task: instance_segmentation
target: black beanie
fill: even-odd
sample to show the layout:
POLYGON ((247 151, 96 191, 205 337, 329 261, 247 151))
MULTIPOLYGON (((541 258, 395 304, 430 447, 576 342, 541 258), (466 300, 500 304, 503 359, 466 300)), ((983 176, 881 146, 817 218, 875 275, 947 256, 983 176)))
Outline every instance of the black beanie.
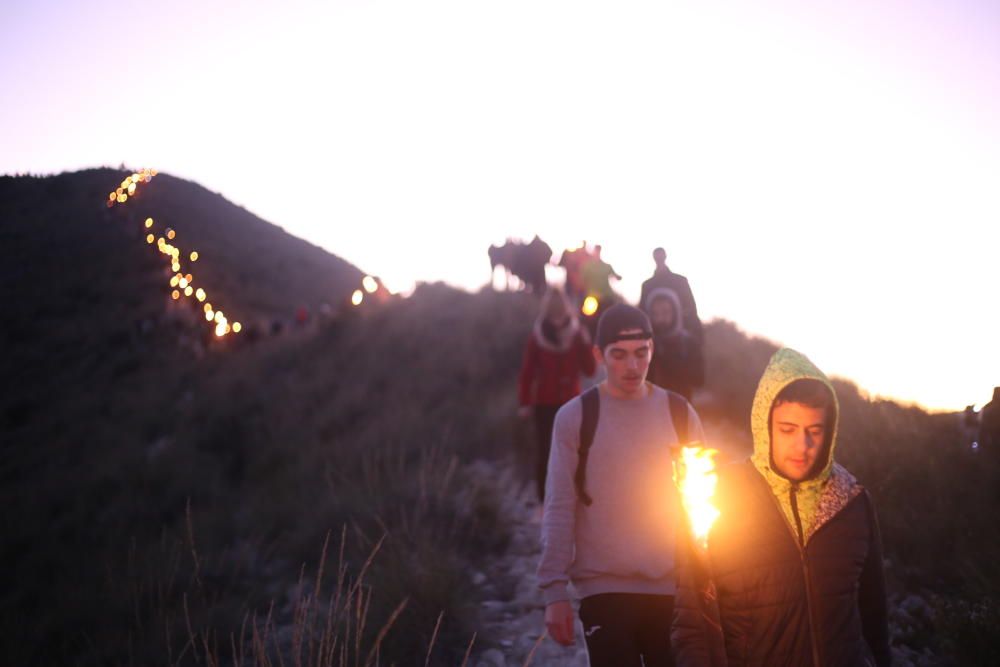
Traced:
POLYGON ((598 322, 596 332, 596 344, 602 351, 607 345, 620 340, 643 340, 652 338, 652 328, 649 320, 645 313, 638 308, 622 303, 618 303, 607 309, 601 316, 598 322), (622 331, 640 330, 636 333, 622 335, 622 331))

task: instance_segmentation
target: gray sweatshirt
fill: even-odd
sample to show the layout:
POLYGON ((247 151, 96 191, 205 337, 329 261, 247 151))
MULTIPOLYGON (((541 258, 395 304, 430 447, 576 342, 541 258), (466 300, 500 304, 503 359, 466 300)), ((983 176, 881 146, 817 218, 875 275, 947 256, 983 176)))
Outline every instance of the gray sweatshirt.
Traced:
MULTIPOLYGON (((582 403, 579 396, 566 403, 556 414, 548 468, 542 528, 542 554, 537 577, 546 603, 569 599, 567 585, 570 580, 580 598, 603 593, 641 593, 673 595, 675 591, 675 530, 680 529, 681 510, 672 477, 671 446, 677 442, 666 391, 647 382, 647 396, 636 399, 616 399, 601 387, 599 420, 588 458, 585 487, 593 502, 587 507, 578 498, 574 480, 578 461, 582 403)), ((688 440, 705 442, 702 426, 696 412, 689 408, 688 440)))

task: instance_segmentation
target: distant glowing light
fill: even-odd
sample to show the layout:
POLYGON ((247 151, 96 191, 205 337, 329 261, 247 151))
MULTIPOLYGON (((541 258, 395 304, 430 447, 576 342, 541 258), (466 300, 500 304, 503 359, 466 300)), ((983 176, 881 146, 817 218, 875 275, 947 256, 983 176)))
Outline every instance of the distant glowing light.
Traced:
POLYGON ((193 292, 193 288, 189 285, 184 290, 184 294, 187 298, 191 296, 193 292))
POLYGON ((592 296, 586 297, 582 306, 582 313, 586 316, 592 316, 597 312, 599 305, 598 300, 592 296))
POLYGON ((232 331, 239 334, 242 329, 242 326, 240 322, 235 322, 232 326, 232 331))
POLYGON ((171 292, 172 299, 177 300, 180 296, 180 292, 176 289, 171 292))
POLYGON ((210 312, 214 309, 213 308, 211 303, 205 303, 204 306, 204 310, 206 313, 210 312))
POLYGON ((211 323, 214 319, 214 314, 211 310, 207 310, 205 313, 205 319, 211 323))
POLYGON ((112 192, 110 193, 109 194, 109 200, 113 201, 114 200, 117 198, 117 192, 112 192))
POLYGON ((145 226, 146 228, 150 228, 152 227, 154 223, 153 219, 150 217, 145 220, 145 226))
POLYGON ((149 244, 153 244, 155 238, 153 234, 148 234, 146 238, 147 243, 149 244))
POLYGON ((369 293, 373 293, 377 290, 378 286, 377 281, 371 276, 365 276, 362 282, 364 289, 369 293))
POLYGON ((120 185, 120 188, 123 190, 127 188, 131 183, 130 179, 126 178, 120 185))
POLYGON ((182 277, 183 278, 180 278, 178 282, 181 289, 186 289, 189 285, 187 279, 182 277))
POLYGON ((352 295, 351 301, 354 306, 359 306, 362 302, 364 296, 362 290, 355 290, 352 295))
POLYGON ((190 261, 194 262, 198 260, 199 254, 197 251, 192 251, 190 254, 190 261))
POLYGON ((218 324, 215 328, 215 336, 220 337, 226 335, 226 326, 223 324, 218 324))
POLYGON ((131 183, 128 187, 128 194, 133 195, 136 189, 136 185, 135 183, 131 183))
POLYGON ((128 195, 124 193, 118 195, 117 201, 120 203, 124 203, 128 200, 128 195))
POLYGON ((168 228, 166 232, 166 235, 168 239, 173 240, 175 237, 175 232, 172 228, 168 228))
POLYGON ((193 276, 191 273, 187 273, 184 277, 188 282, 188 283, 192 283, 193 281, 193 276))
MULTIPOLYGON (((178 276, 174 275, 171 279, 170 282, 170 286, 173 287, 178 287, 179 283, 179 281, 178 276)), ((184 285, 180 286, 184 288, 184 285)))
POLYGON ((199 287, 196 291, 195 295, 198 300, 200 302, 205 300, 206 296, 204 289, 200 288, 199 287))
POLYGON ((172 270, 176 272, 180 270, 180 264, 176 261, 172 263, 172 270))
POLYGON ((225 317, 222 311, 220 310, 221 311, 216 311, 214 318, 214 319, 217 323, 221 324, 225 322, 225 317))

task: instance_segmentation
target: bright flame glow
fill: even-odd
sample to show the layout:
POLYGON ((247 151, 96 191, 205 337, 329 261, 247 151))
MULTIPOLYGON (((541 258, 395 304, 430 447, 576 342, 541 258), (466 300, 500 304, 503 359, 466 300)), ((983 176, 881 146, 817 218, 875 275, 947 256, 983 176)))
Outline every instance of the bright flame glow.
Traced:
POLYGON ((190 261, 194 262, 198 260, 199 254, 197 251, 192 251, 190 254, 190 261))
POLYGON ((175 238, 175 234, 176 235, 174 230, 168 228, 166 232, 166 234, 167 238, 171 240, 175 238))
POLYGON ((171 279, 170 282, 170 286, 173 287, 178 287, 179 281, 178 276, 174 275, 171 279))
POLYGON ((179 299, 180 295, 179 291, 175 289, 171 292, 172 299, 176 300, 179 299))
POLYGON ((183 278, 180 278, 178 282, 179 286, 183 289, 188 287, 189 283, 189 282, 186 278, 182 277, 183 278))
POLYGON ((185 296, 189 297, 191 296, 193 292, 193 288, 191 286, 187 286, 184 290, 184 294, 185 296))
POLYGON ((213 311, 209 310, 206 310, 205 315, 205 319, 210 322, 214 320, 214 315, 213 311))
POLYGON ((369 293, 373 293, 378 289, 377 281, 371 276, 365 276, 362 282, 364 289, 369 293))
POLYGON ((153 226, 154 222, 152 218, 151 217, 146 219, 145 224, 146 228, 150 228, 153 226))
POLYGON ((599 304, 598 300, 592 296, 588 296, 584 301, 582 308, 582 313, 586 316, 592 316, 597 312, 599 304))
POLYGON ((199 302, 204 301, 206 297, 206 293, 203 288, 198 288, 195 294, 199 302))
POLYGON ((154 238, 155 238, 153 234, 148 234, 146 238, 146 240, 148 244, 152 244, 154 242, 154 238))
POLYGON ((363 299, 363 292, 360 290, 355 290, 352 295, 351 301, 354 306, 358 306, 362 303, 363 299))
POLYGON ((707 549, 708 534, 713 524, 721 513, 711 502, 714 495, 718 479, 714 458, 718 454, 718 450, 695 446, 682 447, 680 460, 676 462, 674 476, 694 538, 702 549, 707 549))
POLYGON ((235 322, 232 326, 232 331, 236 333, 240 332, 242 328, 242 326, 240 322, 235 322))
POLYGON ((136 185, 135 183, 131 183, 128 187, 128 192, 130 195, 134 194, 134 193, 136 189, 136 185))

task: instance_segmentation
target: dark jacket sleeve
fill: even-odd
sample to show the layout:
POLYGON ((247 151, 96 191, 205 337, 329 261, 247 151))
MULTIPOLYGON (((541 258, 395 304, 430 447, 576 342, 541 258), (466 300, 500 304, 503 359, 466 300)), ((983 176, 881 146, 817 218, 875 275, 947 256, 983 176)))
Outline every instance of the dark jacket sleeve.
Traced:
POLYGON ((714 588, 707 569, 698 556, 687 530, 683 529, 685 536, 679 539, 677 566, 678 577, 671 634, 671 647, 677 667, 726 667, 725 653, 717 606, 714 597, 714 588))
POLYGON ((695 300, 688 281, 685 278, 677 291, 681 306, 683 321, 688 331, 700 344, 703 339, 703 326, 699 317, 695 300))
POLYGON ((860 577, 858 599, 863 635, 873 654, 879 667, 888 667, 891 663, 891 652, 889 644, 888 617, 885 579, 884 575, 880 531, 872 499, 865 490, 865 500, 867 504, 870 530, 870 541, 868 554, 860 577))

